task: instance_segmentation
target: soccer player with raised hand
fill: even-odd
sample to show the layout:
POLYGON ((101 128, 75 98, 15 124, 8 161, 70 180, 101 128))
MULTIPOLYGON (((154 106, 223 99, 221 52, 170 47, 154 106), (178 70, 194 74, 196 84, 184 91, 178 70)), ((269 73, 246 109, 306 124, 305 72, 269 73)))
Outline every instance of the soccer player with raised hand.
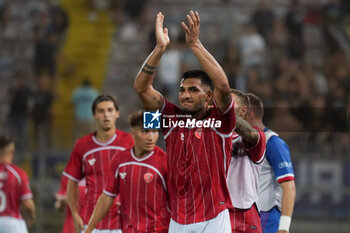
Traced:
POLYGON ((233 103, 227 78, 223 70, 212 55, 207 51, 199 40, 200 18, 198 12, 191 11, 187 16, 187 24, 184 22, 180 23, 186 34, 186 41, 204 70, 189 70, 182 75, 179 87, 179 97, 180 107, 166 100, 153 86, 153 83, 157 66, 170 41, 167 29, 163 27, 164 16, 161 12, 157 14, 155 26, 156 36, 156 45, 153 51, 144 62, 135 80, 134 87, 144 106, 148 110, 160 110, 164 119, 174 123, 171 127, 161 126, 165 138, 168 161, 168 186, 170 202, 171 218, 169 229, 170 233, 179 232, 183 233, 190 232, 231 232, 231 227, 228 209, 232 207, 226 181, 226 177, 232 148, 232 134, 235 127, 235 117, 233 103), (212 120, 219 124, 204 128, 204 122, 212 120), (193 122, 191 126, 176 123, 180 121, 193 122), (213 108, 208 107, 213 102, 213 108))

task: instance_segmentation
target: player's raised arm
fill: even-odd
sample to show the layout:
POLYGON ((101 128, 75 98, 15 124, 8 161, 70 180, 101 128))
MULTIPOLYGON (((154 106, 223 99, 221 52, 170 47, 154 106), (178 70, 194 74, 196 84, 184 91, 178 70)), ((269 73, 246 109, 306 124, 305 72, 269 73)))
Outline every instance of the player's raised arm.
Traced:
POLYGON ((186 41, 192 50, 204 70, 208 75, 212 81, 215 87, 214 92, 214 98, 221 112, 223 112, 228 108, 231 103, 232 98, 231 98, 229 82, 224 71, 212 55, 206 50, 202 44, 199 39, 200 18, 197 10, 196 12, 190 11, 190 15, 187 15, 188 25, 183 22, 181 23, 184 30, 186 34, 186 41))
POLYGON ((153 88, 153 81, 155 76, 155 72, 158 64, 162 56, 170 42, 168 34, 168 29, 163 27, 164 16, 160 11, 156 17, 155 28, 156 42, 156 46, 152 52, 147 58, 143 64, 136 78, 134 83, 134 87, 140 98, 146 110, 156 110, 162 107, 164 100, 163 96, 159 92, 153 88))

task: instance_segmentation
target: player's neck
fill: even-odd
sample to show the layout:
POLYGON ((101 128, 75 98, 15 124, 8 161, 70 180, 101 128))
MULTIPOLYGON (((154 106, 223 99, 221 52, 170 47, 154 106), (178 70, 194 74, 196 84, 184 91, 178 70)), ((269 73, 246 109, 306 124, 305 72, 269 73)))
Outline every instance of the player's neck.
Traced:
POLYGON ((134 153, 137 158, 141 158, 150 153, 152 151, 148 151, 142 150, 143 149, 136 146, 134 146, 133 151, 134 149, 134 153))
POLYGON ((5 156, 1 156, 0 159, 0 163, 12 163, 12 159, 11 156, 9 156, 3 155, 5 156))
POLYGON ((97 130, 96 135, 96 139, 100 142, 104 143, 109 141, 115 134, 115 130, 116 130, 115 128, 111 128, 111 129, 107 131, 101 130, 97 130))

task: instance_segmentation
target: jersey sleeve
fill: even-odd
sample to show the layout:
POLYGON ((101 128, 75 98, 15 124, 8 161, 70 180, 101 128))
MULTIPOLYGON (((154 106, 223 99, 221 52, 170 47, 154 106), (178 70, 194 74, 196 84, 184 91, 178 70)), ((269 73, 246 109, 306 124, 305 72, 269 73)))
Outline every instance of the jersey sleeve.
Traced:
POLYGON ((236 125, 236 118, 234 110, 234 100, 232 99, 231 103, 227 109, 226 108, 225 112, 221 113, 214 99, 213 102, 213 108, 211 116, 212 117, 216 118, 214 119, 220 121, 221 123, 220 127, 215 127, 218 132, 222 134, 227 135, 232 133, 236 125))
POLYGON ((21 183, 20 190, 20 200, 23 201, 27 199, 29 199, 33 197, 30 186, 28 177, 25 171, 21 170, 20 169, 20 173, 22 181, 21 183))
MULTIPOLYGON (((253 162, 258 164, 262 162, 263 161, 265 157, 266 141, 265 133, 258 129, 259 128, 254 127, 258 132, 259 133, 259 137, 257 143, 253 146, 249 148, 246 148, 246 150, 250 158, 253 162)), ((247 145, 246 143, 245 141, 245 145, 247 145)))
POLYGON ((270 163, 274 171, 275 177, 276 179, 279 183, 290 180, 294 180, 294 175, 293 166, 291 160, 290 151, 288 146, 280 137, 276 136, 272 136, 269 140, 267 144, 266 153, 266 157, 267 159, 270 163))
POLYGON ((119 191, 119 185, 118 180, 119 170, 118 166, 119 164, 118 157, 120 156, 114 156, 109 169, 108 170, 105 175, 105 184, 103 192, 105 194, 112 197, 116 197, 118 195, 119 191))
POLYGON ((72 152, 68 163, 63 173, 67 178, 78 183, 83 177, 83 163, 82 158, 83 160, 83 155, 81 152, 80 144, 80 140, 78 140, 75 145, 72 152))
POLYGON ((60 188, 56 194, 55 196, 56 198, 61 200, 62 198, 63 200, 66 195, 67 188, 68 178, 67 176, 62 175, 61 178, 60 188))

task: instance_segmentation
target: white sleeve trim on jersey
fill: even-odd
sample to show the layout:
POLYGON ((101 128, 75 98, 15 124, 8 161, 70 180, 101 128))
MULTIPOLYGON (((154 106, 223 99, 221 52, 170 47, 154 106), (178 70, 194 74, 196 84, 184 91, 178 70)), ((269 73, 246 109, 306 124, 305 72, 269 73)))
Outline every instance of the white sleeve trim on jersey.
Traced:
POLYGON ((234 132, 234 131, 236 127, 234 127, 232 131, 228 134, 223 134, 218 131, 216 131, 218 130, 214 127, 211 128, 220 136, 224 138, 226 138, 231 137, 234 132))
POLYGON ((20 185, 22 184, 22 180, 20 176, 16 170, 12 167, 8 165, 5 165, 8 170, 15 176, 17 180, 20 185))
POLYGON ((79 183, 80 180, 65 172, 63 172, 63 175, 70 179, 71 180, 75 182, 79 183))
POLYGON ((107 195, 108 196, 115 197, 118 195, 113 193, 112 193, 105 190, 103 190, 103 193, 107 195))
POLYGON ((124 151, 126 149, 125 147, 115 146, 102 146, 104 147, 100 147, 90 150, 83 155, 82 161, 84 161, 87 156, 98 151, 104 150, 108 150, 112 149, 124 151))
POLYGON ((294 174, 292 173, 288 173, 277 177, 276 180, 279 181, 281 179, 288 177, 293 177, 294 179, 294 174))
MULTIPOLYGON (((151 165, 145 163, 135 162, 125 162, 127 163, 123 163, 119 165, 119 168, 123 166, 131 165, 135 165, 144 166, 149 168, 153 170, 158 174, 162 181, 164 189, 167 191, 167 188, 165 180, 163 177, 163 176, 158 169, 151 165)), ((117 171, 116 174, 117 176, 117 171)), ((119 169, 118 170, 119 172, 119 169)))
POLYGON ((163 103, 161 108, 160 111, 162 114, 164 112, 166 104, 166 101, 167 100, 163 99, 163 103))
POLYGON ((33 196, 33 194, 31 193, 27 193, 29 194, 25 194, 20 197, 20 200, 23 201, 27 199, 31 199, 33 196))
MULTIPOLYGON (((229 112, 232 107, 234 102, 233 98, 231 98, 231 102, 229 106, 224 112, 224 113, 221 114, 224 115, 228 112, 229 112)), ((216 102, 214 98, 213 99, 213 103, 216 107, 217 108, 218 108, 216 102)))
POLYGON ((175 128, 175 126, 173 126, 168 132, 165 136, 164 134, 164 139, 166 139, 175 128))
MULTIPOLYGON (((258 161, 253 161, 254 163, 259 164, 264 160, 265 157, 266 145, 263 153, 261 157, 258 161)), ((253 147, 249 148, 249 151, 253 150, 261 141, 261 137, 259 131, 258 133, 258 140, 257 142, 253 147)))

